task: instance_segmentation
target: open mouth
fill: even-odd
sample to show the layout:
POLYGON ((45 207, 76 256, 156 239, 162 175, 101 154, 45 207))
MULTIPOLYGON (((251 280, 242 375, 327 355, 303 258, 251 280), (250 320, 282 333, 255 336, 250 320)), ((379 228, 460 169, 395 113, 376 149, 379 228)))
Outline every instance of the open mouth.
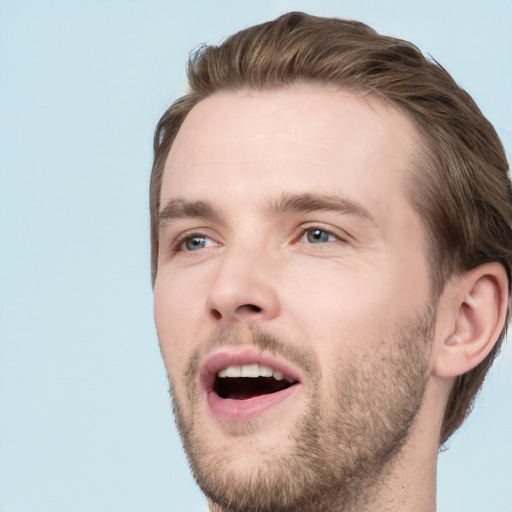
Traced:
POLYGON ((249 349, 230 353, 224 350, 220 350, 210 355, 205 361, 200 371, 199 378, 204 391, 209 410, 219 423, 232 425, 253 421, 272 409, 290 402, 292 396, 296 396, 303 386, 300 370, 272 355, 249 349))
POLYGON ((229 366, 217 372, 211 390, 223 399, 240 400, 247 400, 256 397, 278 393, 298 383, 292 379, 284 377, 283 373, 268 366, 257 364, 248 364, 237 366, 229 366))

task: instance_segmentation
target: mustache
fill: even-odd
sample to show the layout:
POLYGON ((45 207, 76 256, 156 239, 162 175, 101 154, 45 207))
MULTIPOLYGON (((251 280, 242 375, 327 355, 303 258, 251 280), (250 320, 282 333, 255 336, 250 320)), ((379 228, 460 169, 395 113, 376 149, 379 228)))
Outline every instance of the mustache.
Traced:
POLYGON ((311 350, 293 345, 279 338, 272 333, 258 326, 250 324, 225 327, 216 333, 204 342, 197 346, 189 359, 183 374, 189 385, 197 377, 204 357, 219 348, 227 346, 235 347, 240 346, 250 347, 255 349, 289 361, 301 368, 308 376, 320 379, 320 365, 315 353, 311 350))

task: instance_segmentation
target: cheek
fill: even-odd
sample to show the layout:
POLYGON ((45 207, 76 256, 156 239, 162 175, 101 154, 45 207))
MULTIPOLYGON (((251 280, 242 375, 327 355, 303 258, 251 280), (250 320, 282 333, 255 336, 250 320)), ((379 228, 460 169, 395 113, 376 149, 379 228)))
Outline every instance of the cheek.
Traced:
POLYGON ((197 331, 200 315, 204 307, 197 297, 197 287, 189 286, 176 280, 168 281, 157 276, 154 291, 154 317, 163 358, 168 372, 184 367, 199 335, 197 331))
POLYGON ((389 308, 392 304, 393 288, 388 278, 382 278, 378 279, 370 269, 364 269, 341 265, 334 269, 332 265, 317 265, 314 274, 298 273, 289 281, 286 303, 294 304, 293 308, 302 311, 302 318, 316 323, 322 331, 322 326, 326 328, 344 329, 344 326, 358 326, 358 330, 362 329, 380 316, 384 319, 388 318, 389 308))
POLYGON ((290 284, 283 301, 284 308, 292 315, 292 323, 296 324, 299 336, 311 345, 329 368, 351 351, 371 350, 377 344, 393 342, 393 335, 399 325, 410 320, 423 310, 428 299, 428 280, 421 281, 412 275, 405 279, 397 265, 375 268, 354 265, 335 268, 317 267, 314 276, 307 273, 297 274, 290 284))

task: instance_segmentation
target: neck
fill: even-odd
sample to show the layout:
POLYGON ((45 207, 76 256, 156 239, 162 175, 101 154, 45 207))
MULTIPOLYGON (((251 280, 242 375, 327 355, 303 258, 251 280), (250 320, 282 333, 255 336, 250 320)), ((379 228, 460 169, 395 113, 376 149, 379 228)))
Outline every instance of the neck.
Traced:
POLYGON ((383 474, 371 500, 366 501, 362 507, 356 507, 349 512, 436 512, 436 483, 438 442, 420 441, 411 441, 404 448, 390 467, 383 474))

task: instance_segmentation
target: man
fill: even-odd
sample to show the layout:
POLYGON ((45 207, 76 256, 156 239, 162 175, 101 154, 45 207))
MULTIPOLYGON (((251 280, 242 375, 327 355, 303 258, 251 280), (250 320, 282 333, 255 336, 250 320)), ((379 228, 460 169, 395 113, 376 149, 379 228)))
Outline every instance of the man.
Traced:
POLYGON ((157 125, 151 192, 152 255, 156 325, 169 379, 177 423, 195 476, 214 512, 271 511, 435 511, 436 462, 439 448, 464 420, 503 339, 507 319, 512 249, 512 194, 504 151, 494 130, 470 98, 439 65, 429 62, 412 44, 380 35, 361 23, 290 13, 272 22, 246 29, 217 46, 204 48, 192 58, 189 68, 190 92, 171 106, 157 125))

